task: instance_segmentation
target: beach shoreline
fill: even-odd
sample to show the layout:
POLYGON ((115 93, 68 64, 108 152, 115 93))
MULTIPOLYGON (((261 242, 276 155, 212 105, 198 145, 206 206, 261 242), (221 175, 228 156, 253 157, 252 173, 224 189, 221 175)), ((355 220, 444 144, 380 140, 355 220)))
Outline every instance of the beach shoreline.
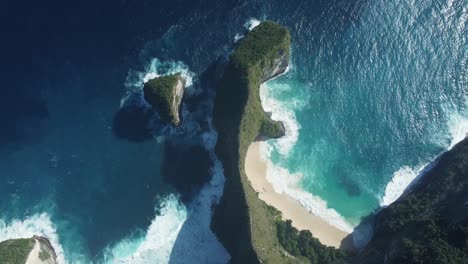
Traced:
POLYGON ((269 205, 274 207, 282 213, 283 220, 291 219, 293 226, 300 230, 309 230, 315 238, 319 239, 322 244, 348 250, 354 250, 352 239, 346 239, 350 234, 339 229, 326 222, 321 218, 311 213, 297 201, 285 193, 276 193, 271 184, 267 179, 267 165, 261 156, 260 150, 261 140, 256 141, 251 144, 248 149, 245 161, 245 171, 248 179, 251 185, 258 194, 259 198, 264 201, 269 205))

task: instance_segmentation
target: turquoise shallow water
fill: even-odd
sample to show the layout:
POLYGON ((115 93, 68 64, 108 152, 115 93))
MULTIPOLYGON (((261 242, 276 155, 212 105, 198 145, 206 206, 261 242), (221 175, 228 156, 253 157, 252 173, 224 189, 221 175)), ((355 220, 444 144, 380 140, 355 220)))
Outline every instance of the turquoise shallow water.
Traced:
POLYGON ((269 178, 310 210, 348 231, 364 216, 395 199, 424 166, 468 132, 467 83, 466 1, 432 0, 412 1, 314 0, 267 1, 259 0, 219 1, 194 0, 167 3, 130 1, 80 1, 78 5, 42 4, 27 10, 19 5, 20 14, 1 16, 14 24, 7 54, 4 72, 10 75, 2 89, 0 144, 0 240, 41 234, 50 238, 63 263, 226 263, 229 257, 210 230, 211 202, 221 194, 223 179, 221 167, 214 154, 215 135, 208 124, 215 89, 210 80, 222 71, 209 68, 220 58, 226 58, 238 37, 245 33, 244 24, 252 19, 277 21, 290 29, 292 36, 292 67, 289 73, 268 83, 263 95, 265 107, 286 124, 288 135, 278 141, 271 141, 265 153, 270 155, 269 178), (191 91, 191 107, 186 107, 186 127, 163 132, 177 140, 205 146, 214 165, 205 172, 211 180, 190 202, 181 202, 176 191, 163 180, 161 172, 167 155, 156 120, 141 111, 124 111, 116 130, 115 121, 124 104, 143 104, 138 93, 145 75, 164 74, 182 68, 193 73, 195 89, 209 92, 197 98, 197 91, 191 91))
MULTIPOLYGON (((379 207, 390 202, 400 194, 421 168, 449 147, 453 141, 462 139, 468 130, 466 48, 466 15, 461 1, 419 1, 415 3, 404 1, 375 1, 364 6, 360 19, 351 24, 341 35, 330 35, 325 31, 311 39, 305 37, 314 24, 301 24, 294 40, 293 55, 293 68, 288 74, 268 83, 265 97, 275 100, 265 100, 266 108, 276 113, 276 118, 285 121, 289 128, 288 139, 268 143, 274 148, 270 158, 277 168, 269 172, 289 178, 290 184, 316 196, 326 202, 328 208, 336 211, 351 225, 357 225, 360 219, 379 207)), ((316 201, 309 201, 311 207, 324 207, 316 201)))

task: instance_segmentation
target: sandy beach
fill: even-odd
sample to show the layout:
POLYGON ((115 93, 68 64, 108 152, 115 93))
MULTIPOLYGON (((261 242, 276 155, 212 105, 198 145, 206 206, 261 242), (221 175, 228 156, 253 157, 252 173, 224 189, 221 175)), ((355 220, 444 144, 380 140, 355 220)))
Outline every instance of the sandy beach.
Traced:
POLYGON ((329 224, 317 216, 310 213, 294 199, 287 195, 275 192, 272 185, 268 182, 266 176, 267 166, 260 154, 260 142, 255 142, 250 145, 247 154, 245 164, 245 170, 248 178, 252 186, 259 194, 259 198, 280 211, 281 211, 284 220, 291 219, 293 226, 300 230, 308 230, 325 245, 346 249, 353 249, 351 239, 347 239, 343 242, 345 237, 349 234, 329 224))

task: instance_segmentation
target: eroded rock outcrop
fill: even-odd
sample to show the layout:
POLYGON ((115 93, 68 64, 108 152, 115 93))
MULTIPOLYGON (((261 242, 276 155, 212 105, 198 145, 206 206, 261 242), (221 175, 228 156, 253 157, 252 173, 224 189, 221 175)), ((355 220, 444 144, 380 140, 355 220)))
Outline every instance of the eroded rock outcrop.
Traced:
POLYGON ((175 126, 179 126, 181 123, 180 112, 180 108, 185 88, 185 81, 181 74, 176 74, 172 75, 169 75, 157 77, 150 80, 145 83, 143 88, 145 100, 159 113, 162 121, 169 123, 175 126))

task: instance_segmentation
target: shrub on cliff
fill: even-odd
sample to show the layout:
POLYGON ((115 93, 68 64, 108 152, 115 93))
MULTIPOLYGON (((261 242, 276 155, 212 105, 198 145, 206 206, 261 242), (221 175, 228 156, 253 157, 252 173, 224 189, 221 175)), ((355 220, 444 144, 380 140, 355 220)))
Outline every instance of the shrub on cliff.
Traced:
POLYGON ((0 263, 11 264, 24 264, 26 261, 29 254, 34 247, 35 241, 32 237, 27 239, 12 239, 0 242, 0 263))
POLYGON ((144 84, 144 97, 147 102, 158 112, 161 118, 165 122, 172 123, 177 125, 177 117, 178 113, 174 113, 173 108, 173 104, 176 100, 175 96, 175 88, 178 82, 181 77, 180 74, 173 74, 175 75, 170 75, 153 78, 144 84))
POLYGON ((304 258, 312 264, 336 264, 345 263, 346 254, 342 251, 334 248, 323 245, 317 238, 314 238, 310 232, 306 230, 298 231, 292 224, 291 220, 287 220, 286 222, 282 221, 277 221, 277 233, 280 244, 291 254, 299 258, 304 258))
POLYGON ((468 139, 465 139, 439 158, 438 163, 420 179, 411 191, 397 201, 381 211, 377 216, 374 237, 363 251, 357 258, 355 263, 405 263, 467 263, 468 255, 468 215, 466 201, 468 194, 468 139))

